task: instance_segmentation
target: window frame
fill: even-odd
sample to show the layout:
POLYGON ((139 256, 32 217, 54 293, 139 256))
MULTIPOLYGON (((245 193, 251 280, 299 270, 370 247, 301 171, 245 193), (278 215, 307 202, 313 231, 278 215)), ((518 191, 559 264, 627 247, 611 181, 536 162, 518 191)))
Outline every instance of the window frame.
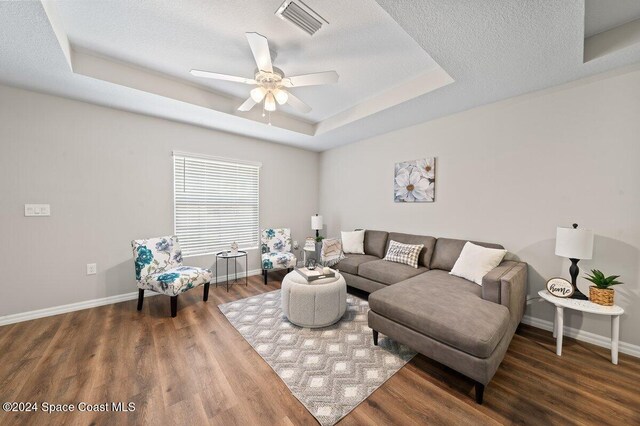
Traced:
MULTIPOLYGON (((176 175, 177 171, 176 164, 176 157, 189 158, 196 160, 203 160, 215 163, 221 163, 228 166, 234 166, 238 165, 254 167, 257 169, 257 189, 256 200, 257 212, 256 216, 257 224, 255 232, 256 238, 256 245, 247 247, 240 246, 239 250, 247 251, 252 250, 258 250, 260 246, 260 174, 262 163, 253 161, 195 153, 179 151, 174 150, 171 155, 173 171, 172 175, 173 195, 173 231, 180 241, 180 237, 177 231, 177 222, 176 175)), ((190 257, 210 256, 222 251, 230 249, 228 248, 213 246, 212 250, 205 253, 190 253, 184 254, 184 249, 182 246, 183 257, 190 257)))

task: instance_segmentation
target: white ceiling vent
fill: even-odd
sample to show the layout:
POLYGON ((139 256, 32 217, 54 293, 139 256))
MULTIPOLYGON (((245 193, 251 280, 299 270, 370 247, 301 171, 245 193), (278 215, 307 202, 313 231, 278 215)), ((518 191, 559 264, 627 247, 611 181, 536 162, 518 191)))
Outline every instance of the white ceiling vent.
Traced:
POLYGON ((301 0, 294 1, 292 0, 285 0, 275 13, 279 17, 290 22, 311 35, 318 31, 322 27, 323 22, 329 24, 324 18, 312 9, 301 0))

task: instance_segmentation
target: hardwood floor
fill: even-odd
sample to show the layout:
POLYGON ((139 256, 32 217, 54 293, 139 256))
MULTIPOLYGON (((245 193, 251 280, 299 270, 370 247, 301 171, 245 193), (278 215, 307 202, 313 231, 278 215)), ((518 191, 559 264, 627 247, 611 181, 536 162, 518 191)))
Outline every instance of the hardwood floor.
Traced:
MULTIPOLYGON (((227 293, 223 287, 211 288, 208 302, 202 302, 202 287, 180 296, 177 318, 169 318, 169 298, 162 296, 146 298, 142 312, 136 311, 136 300, 0 327, 0 401, 78 403, 135 402, 135 412, 0 413, 0 424, 121 424, 312 425, 317 423, 272 370, 228 322, 217 308, 218 304, 279 288, 282 275, 270 274, 268 287, 263 285, 261 276, 250 277, 248 287, 236 285, 227 293)), ((566 338, 562 358, 555 356, 555 342, 549 332, 523 325, 514 338, 505 359, 493 380, 486 388, 483 406, 474 402, 472 381, 446 367, 418 355, 338 424, 343 425, 370 424, 390 425, 437 424, 557 424, 640 425, 640 359, 621 354, 619 366, 610 364, 608 350, 566 338)))

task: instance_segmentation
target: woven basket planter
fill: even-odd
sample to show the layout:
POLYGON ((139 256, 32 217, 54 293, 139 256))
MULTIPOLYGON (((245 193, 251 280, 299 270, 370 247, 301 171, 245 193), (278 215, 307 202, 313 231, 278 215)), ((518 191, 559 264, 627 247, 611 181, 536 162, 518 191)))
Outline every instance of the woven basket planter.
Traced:
POLYGON ((606 306, 614 306, 614 294, 615 290, 607 288, 608 289, 602 289, 595 286, 589 286, 589 300, 594 303, 606 306))

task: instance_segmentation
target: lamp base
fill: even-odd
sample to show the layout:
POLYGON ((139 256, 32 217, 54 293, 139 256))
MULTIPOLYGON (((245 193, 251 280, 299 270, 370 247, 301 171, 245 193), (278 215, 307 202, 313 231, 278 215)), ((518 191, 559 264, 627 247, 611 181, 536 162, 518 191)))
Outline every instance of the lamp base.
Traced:
POLYGON ((570 298, 572 299, 583 300, 589 300, 588 297, 581 292, 576 288, 573 294, 570 298))
MULTIPOLYGON (((588 297, 579 291, 577 285, 577 279, 579 272, 578 263, 579 259, 574 258, 570 258, 571 264, 570 269, 571 283, 574 289, 574 293, 570 298, 574 299, 583 300, 588 300, 588 297)), ((578 227, 574 224, 574 228, 578 227)))

